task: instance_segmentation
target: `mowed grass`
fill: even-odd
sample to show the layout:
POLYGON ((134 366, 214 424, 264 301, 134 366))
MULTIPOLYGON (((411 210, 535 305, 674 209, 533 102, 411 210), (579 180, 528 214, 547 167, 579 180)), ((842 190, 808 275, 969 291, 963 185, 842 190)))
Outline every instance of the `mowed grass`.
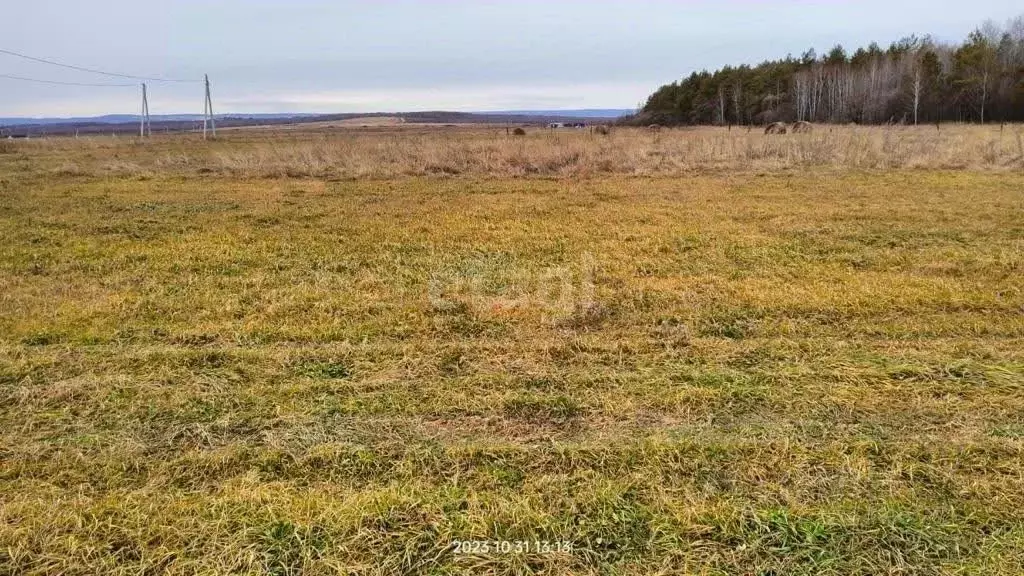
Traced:
POLYGON ((239 178, 215 173, 154 172, 141 176, 35 170, 31 150, 0 164, 0 573, 7 574, 450 574, 1020 574, 1024 566, 1024 174, 1002 171, 866 171, 835 169, 721 172, 669 178, 608 177, 576 179, 398 177, 386 179, 239 178), (572 543, 572 552, 455 555, 453 540, 540 540, 572 543))

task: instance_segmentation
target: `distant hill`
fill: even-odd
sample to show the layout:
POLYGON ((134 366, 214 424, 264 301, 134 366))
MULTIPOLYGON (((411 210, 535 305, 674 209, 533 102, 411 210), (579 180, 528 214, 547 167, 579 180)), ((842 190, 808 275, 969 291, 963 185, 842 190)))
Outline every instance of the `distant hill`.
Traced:
MULTIPOLYGON (((411 121, 432 121, 417 119, 426 116, 439 117, 444 122, 493 122, 495 117, 519 117, 553 119, 615 119, 632 114, 634 110, 620 109, 575 109, 573 110, 531 110, 480 112, 438 112, 348 114, 276 113, 252 114, 231 113, 216 115, 217 121, 234 120, 279 121, 283 120, 294 121, 365 117, 381 115, 406 117, 411 121)), ((50 117, 34 118, 18 117, 0 118, 0 126, 10 127, 21 126, 91 125, 122 124, 135 123, 139 121, 139 115, 115 114, 90 117, 76 117, 64 118, 50 117)), ((169 115, 151 115, 152 124, 171 122, 202 122, 203 116, 198 114, 173 114, 169 115)))
MULTIPOLYGON (((343 121, 359 118, 400 117, 402 121, 413 124, 502 124, 539 125, 555 122, 599 122, 616 118, 619 116, 593 116, 569 115, 586 113, 608 113, 612 111, 525 111, 514 113, 491 112, 479 113, 432 111, 406 113, 384 112, 380 113, 313 114, 225 114, 216 116, 218 128, 253 126, 272 126, 277 125, 343 121)), ((139 120, 138 115, 108 115, 88 118, 0 118, 0 137, 32 137, 49 135, 92 134, 131 134, 137 132, 139 120)), ((202 115, 179 115, 155 115, 151 117, 152 131, 157 132, 186 132, 201 129, 202 115)))
POLYGON ((592 118, 615 119, 633 114, 636 111, 632 109, 572 109, 568 110, 519 110, 488 112, 484 114, 528 116, 541 116, 550 117, 554 116, 578 118, 592 118))
MULTIPOLYGON (((71 124, 117 124, 139 122, 139 115, 117 114, 88 117, 74 117, 64 118, 52 117, 32 118, 22 117, 0 118, 0 126, 52 125, 71 124)), ((300 113, 296 114, 216 114, 217 119, 235 118, 258 119, 285 119, 318 116, 314 114, 309 114, 300 113)), ((183 122, 202 121, 203 116, 199 114, 172 114, 170 115, 151 115, 151 122, 183 122)))

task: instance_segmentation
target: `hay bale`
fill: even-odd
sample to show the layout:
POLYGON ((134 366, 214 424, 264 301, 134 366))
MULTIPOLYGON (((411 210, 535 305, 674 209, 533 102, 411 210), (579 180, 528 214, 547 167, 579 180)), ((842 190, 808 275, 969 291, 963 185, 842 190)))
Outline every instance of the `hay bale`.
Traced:
POLYGON ((798 121, 792 125, 791 131, 795 134, 802 134, 811 133, 813 130, 813 126, 810 122, 804 121, 798 121))
POLYGON ((786 124, 782 122, 773 122, 767 126, 765 130, 765 134, 786 134, 788 130, 786 124))
POLYGON ((518 127, 513 130, 512 134, 515 136, 526 136, 526 132, 523 128, 519 127, 518 127))

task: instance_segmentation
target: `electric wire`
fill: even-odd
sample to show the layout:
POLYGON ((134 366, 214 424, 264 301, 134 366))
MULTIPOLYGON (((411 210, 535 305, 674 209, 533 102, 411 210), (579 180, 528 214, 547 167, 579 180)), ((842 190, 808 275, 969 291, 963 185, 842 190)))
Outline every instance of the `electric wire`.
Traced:
POLYGON ((0 78, 29 82, 46 84, 70 86, 99 87, 135 87, 139 84, 128 84, 124 83, 120 84, 112 84, 72 82, 39 79, 5 74, 0 73, 0 78))
POLYGON ((174 79, 166 78, 148 77, 116 73, 67 64, 43 58, 28 55, 13 51, 0 48, 0 54, 4 54, 36 62, 78 71, 114 77, 156 82, 193 83, 202 82, 199 80, 174 79))

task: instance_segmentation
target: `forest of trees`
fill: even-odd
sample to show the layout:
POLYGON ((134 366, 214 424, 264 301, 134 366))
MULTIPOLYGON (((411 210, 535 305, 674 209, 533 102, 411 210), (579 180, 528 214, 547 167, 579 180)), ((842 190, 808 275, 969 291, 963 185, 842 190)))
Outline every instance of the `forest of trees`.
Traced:
POLYGON ((851 54, 840 45, 820 56, 812 49, 802 55, 752 66, 726 67, 714 72, 692 73, 688 78, 658 88, 633 119, 633 123, 670 125, 689 124, 741 125, 803 120, 816 122, 877 124, 881 123, 992 122, 1024 121, 1024 14, 1001 26, 989 21, 969 35, 961 45, 951 45, 913 36, 901 40, 884 49, 874 43, 851 54))

